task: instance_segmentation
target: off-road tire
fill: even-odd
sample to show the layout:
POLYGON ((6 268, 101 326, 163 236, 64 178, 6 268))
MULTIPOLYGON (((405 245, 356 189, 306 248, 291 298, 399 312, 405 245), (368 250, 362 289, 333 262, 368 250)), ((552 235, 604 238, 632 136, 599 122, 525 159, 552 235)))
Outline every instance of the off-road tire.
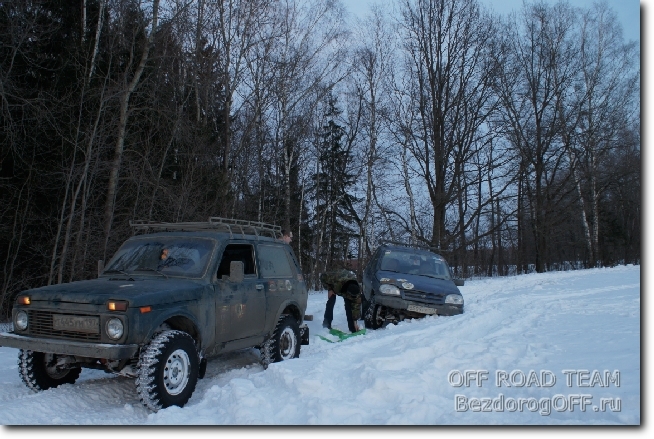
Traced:
POLYGON ((55 366, 57 358, 57 354, 49 354, 20 349, 18 359, 19 375, 27 387, 36 392, 58 387, 63 384, 73 384, 81 374, 81 368, 80 366, 70 368, 58 369, 55 366))
POLYGON ((199 359, 198 352, 192 337, 185 332, 174 330, 166 330, 155 335, 148 345, 144 346, 141 350, 137 367, 138 371, 136 382, 137 391, 143 404, 154 412, 172 406, 184 407, 194 392, 197 383, 199 371, 199 359))
POLYGON ((301 345, 299 326, 297 321, 293 316, 284 314, 280 316, 272 337, 265 342, 260 348, 261 354, 261 362, 266 369, 270 363, 299 358, 301 345))
POLYGON ((365 296, 362 291, 361 296, 361 315, 364 319, 367 313, 369 306, 370 308, 371 302, 367 300, 365 296))
POLYGON ((374 299, 369 302, 366 312, 364 316, 364 323, 366 328, 375 330, 380 328, 384 325, 383 309, 381 305, 374 304, 374 299))

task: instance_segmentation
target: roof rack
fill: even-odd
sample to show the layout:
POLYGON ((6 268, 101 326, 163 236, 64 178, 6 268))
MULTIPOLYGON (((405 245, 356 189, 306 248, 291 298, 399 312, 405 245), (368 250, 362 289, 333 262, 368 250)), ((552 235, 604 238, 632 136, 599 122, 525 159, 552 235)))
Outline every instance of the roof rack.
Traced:
POLYGON ((427 244, 419 244, 421 243, 411 244, 402 242, 387 240, 379 240, 380 245, 386 244, 390 244, 392 245, 408 247, 412 248, 425 249, 439 253, 443 252, 447 253, 452 251, 450 250, 440 249, 436 247, 425 245, 427 244))
POLYGON ((232 239, 237 232, 243 236, 247 234, 258 237, 267 235, 276 240, 281 234, 281 226, 274 225, 261 222, 249 221, 217 217, 210 217, 207 222, 182 222, 172 223, 137 220, 130 220, 129 224, 136 231, 142 232, 159 231, 194 231, 207 230, 228 232, 232 239))

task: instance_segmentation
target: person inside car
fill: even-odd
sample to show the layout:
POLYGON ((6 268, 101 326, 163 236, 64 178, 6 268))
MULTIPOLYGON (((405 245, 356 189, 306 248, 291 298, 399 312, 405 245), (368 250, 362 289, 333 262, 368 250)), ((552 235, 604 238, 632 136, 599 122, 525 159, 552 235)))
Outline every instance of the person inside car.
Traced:
POLYGON ((200 258, 199 253, 197 249, 181 248, 173 247, 173 254, 171 254, 171 250, 168 248, 163 248, 160 256, 160 261, 157 267, 158 270, 165 268, 177 267, 178 269, 185 270, 193 267, 200 258))

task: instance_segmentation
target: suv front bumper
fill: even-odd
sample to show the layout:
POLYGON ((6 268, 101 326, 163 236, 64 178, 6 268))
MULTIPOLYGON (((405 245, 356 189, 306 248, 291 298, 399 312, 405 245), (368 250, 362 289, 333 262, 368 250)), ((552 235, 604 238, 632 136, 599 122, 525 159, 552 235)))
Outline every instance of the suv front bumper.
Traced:
POLYGON ((408 310, 409 306, 412 305, 431 308, 437 310, 433 315, 451 316, 461 314, 463 313, 463 306, 446 304, 438 305, 410 301, 394 296, 385 296, 380 294, 374 296, 375 303, 384 306, 398 310, 408 310))
POLYGON ((123 359, 129 359, 136 355, 139 349, 139 345, 133 344, 127 344, 118 345, 99 343, 93 343, 64 340, 36 338, 24 336, 9 332, 0 333, 0 346, 40 352, 64 355, 70 355, 82 357, 112 359, 112 360, 123 359))

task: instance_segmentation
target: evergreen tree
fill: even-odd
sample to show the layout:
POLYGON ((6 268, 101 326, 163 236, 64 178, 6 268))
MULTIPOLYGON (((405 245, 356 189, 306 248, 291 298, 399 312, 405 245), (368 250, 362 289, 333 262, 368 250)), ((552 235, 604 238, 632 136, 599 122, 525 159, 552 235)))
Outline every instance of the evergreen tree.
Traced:
POLYGON ((316 195, 316 222, 322 231, 322 245, 317 246, 327 250, 316 256, 323 259, 325 270, 329 270, 341 265, 343 260, 347 259, 350 239, 356 233, 352 227, 356 214, 352 205, 360 200, 350 193, 357 180, 352 170, 353 155, 351 149, 344 142, 345 128, 337 122, 341 112, 337 106, 337 99, 330 95, 326 103, 325 118, 326 122, 321 128, 317 172, 313 177, 314 186, 316 195))

